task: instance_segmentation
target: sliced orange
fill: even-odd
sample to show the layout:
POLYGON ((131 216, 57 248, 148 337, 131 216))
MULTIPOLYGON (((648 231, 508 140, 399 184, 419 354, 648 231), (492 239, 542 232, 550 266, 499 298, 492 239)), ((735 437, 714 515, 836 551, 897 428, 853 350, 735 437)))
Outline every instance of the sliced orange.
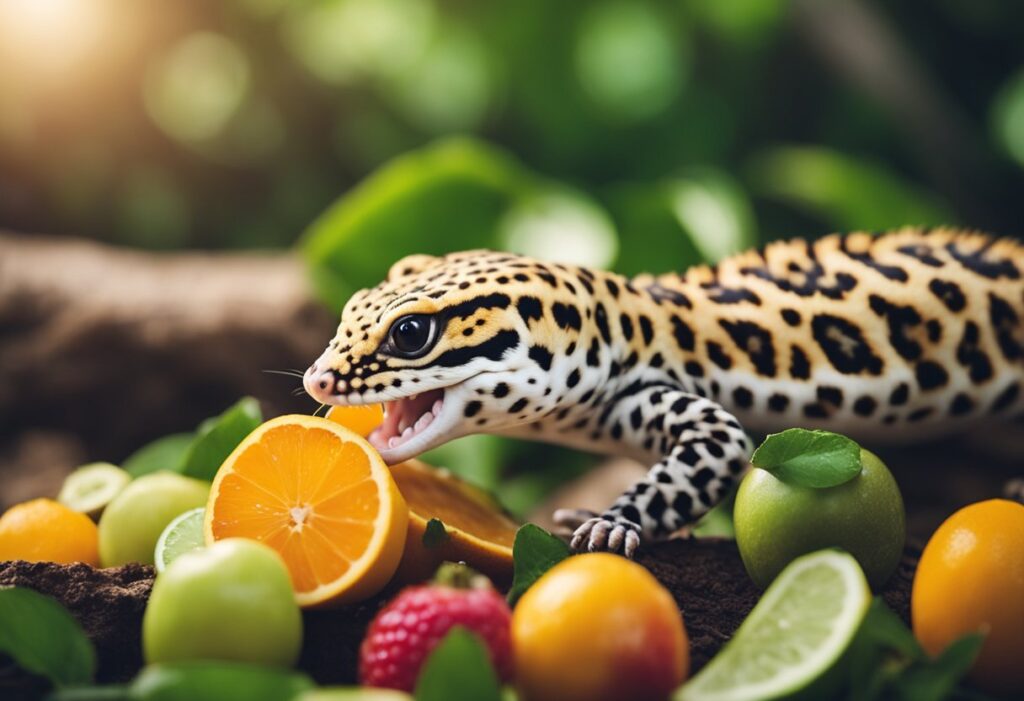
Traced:
POLYGON ((265 543, 280 553, 290 572, 298 603, 304 608, 349 603, 368 598, 383 588, 393 575, 401 558, 407 532, 408 511, 405 502, 381 457, 365 439, 337 423, 318 417, 291 414, 267 421, 250 434, 224 462, 214 480, 206 510, 204 529, 207 543, 230 537, 247 537, 265 543))
POLYGON ((365 438, 376 428, 383 423, 384 415, 383 406, 378 404, 355 406, 333 406, 326 415, 327 419, 346 427, 365 438))
POLYGON ((396 577, 403 583, 422 581, 432 576, 439 565, 445 561, 464 562, 491 578, 498 587, 510 585, 513 571, 512 548, 518 523, 505 514, 489 494, 459 479, 447 470, 431 467, 418 460, 411 460, 391 467, 391 472, 410 510, 405 550, 396 577), (443 522, 446 534, 424 542, 427 524, 432 518, 443 522))

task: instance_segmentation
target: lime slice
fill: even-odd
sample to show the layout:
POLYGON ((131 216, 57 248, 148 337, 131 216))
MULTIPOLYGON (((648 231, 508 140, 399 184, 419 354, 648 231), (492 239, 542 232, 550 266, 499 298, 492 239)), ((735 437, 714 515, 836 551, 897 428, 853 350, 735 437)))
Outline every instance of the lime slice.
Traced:
POLYGON ((176 558, 186 553, 202 548, 206 546, 203 528, 204 522, 205 508, 200 507, 182 513, 169 523, 160 536, 156 544, 154 555, 154 561, 157 572, 162 572, 176 558))
POLYGON ((60 503, 75 511, 96 516, 131 480, 131 476, 125 471, 111 463, 92 463, 80 467, 68 475, 64 482, 57 498, 60 503))
POLYGON ((802 690, 829 669, 847 649, 867 611, 871 600, 870 590, 861 568, 850 554, 833 550, 823 550, 796 559, 781 572, 723 650, 699 673, 676 693, 673 701, 738 701, 772 699, 802 690))

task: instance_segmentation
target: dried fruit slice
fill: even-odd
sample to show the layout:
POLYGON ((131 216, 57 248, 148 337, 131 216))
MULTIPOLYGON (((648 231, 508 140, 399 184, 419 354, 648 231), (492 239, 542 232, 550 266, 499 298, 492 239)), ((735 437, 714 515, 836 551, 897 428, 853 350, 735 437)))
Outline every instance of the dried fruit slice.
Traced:
POLYGON ((279 552, 288 567, 299 604, 305 607, 349 603, 367 598, 381 589, 395 573, 405 543, 408 515, 406 504, 383 460, 366 440, 330 419, 290 414, 270 420, 251 433, 223 463, 213 483, 204 528, 207 543, 230 537, 247 537, 261 541, 279 552))
POLYGON ((418 460, 410 460, 391 467, 392 474, 409 507, 409 532, 397 578, 404 582, 421 581, 431 577, 442 561, 464 562, 486 575, 500 587, 511 583, 513 565, 512 548, 518 523, 504 513, 497 502, 487 493, 461 480, 444 468, 433 468, 418 460), (430 519, 439 519, 445 528, 426 535, 430 519))

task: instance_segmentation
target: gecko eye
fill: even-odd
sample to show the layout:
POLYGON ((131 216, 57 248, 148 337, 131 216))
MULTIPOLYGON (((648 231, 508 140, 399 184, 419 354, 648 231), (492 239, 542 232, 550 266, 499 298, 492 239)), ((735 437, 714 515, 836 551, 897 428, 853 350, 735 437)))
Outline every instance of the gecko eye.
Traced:
POLYGON ((397 355, 411 358, 424 354, 436 339, 435 328, 435 321, 431 316, 423 314, 413 314, 404 316, 395 321, 390 328, 389 335, 390 344, 397 355))

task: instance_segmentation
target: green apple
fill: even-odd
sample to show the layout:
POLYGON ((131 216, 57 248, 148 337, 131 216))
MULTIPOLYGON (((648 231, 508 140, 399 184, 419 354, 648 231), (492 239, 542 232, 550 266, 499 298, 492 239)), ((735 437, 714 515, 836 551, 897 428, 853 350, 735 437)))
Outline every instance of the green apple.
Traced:
POLYGON ((143 618, 143 648, 147 664, 193 660, 217 660, 286 667, 296 663, 302 640, 302 620, 286 566, 281 558, 273 549, 254 540, 230 538, 215 543, 207 548, 185 554, 176 559, 157 577, 143 618))
POLYGON ((905 514, 901 494, 891 473, 873 453, 861 450, 861 473, 843 484, 826 488, 811 488, 783 482, 767 471, 755 468, 746 475, 738 490, 734 511, 736 539, 745 568, 755 583, 764 588, 796 557, 828 547, 841 548, 853 555, 863 569, 872 587, 879 588, 892 574, 900 560, 905 542, 905 514))
POLYGON ((166 526, 181 513, 205 505, 209 494, 209 483, 169 472, 157 472, 135 479, 117 495, 104 511, 98 526, 100 561, 105 568, 133 562, 153 565, 155 545, 166 526))

